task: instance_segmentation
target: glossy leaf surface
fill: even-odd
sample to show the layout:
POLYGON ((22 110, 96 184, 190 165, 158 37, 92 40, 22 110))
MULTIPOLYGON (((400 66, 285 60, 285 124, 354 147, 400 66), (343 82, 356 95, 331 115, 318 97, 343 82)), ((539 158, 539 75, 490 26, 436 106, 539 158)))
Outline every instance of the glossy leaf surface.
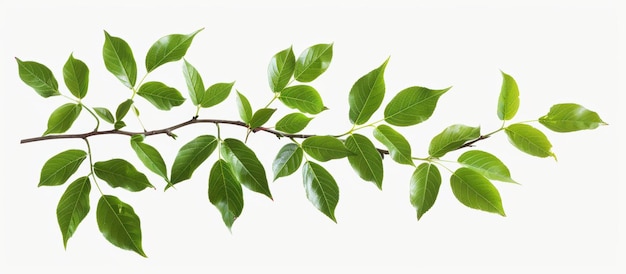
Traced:
POLYGON ((198 71, 190 63, 185 60, 183 66, 183 73, 188 90, 193 105, 197 106, 202 102, 205 91, 204 82, 203 84, 202 78, 198 71))
POLYGON ((468 168, 463 167, 456 170, 450 178, 451 187, 454 195, 461 203, 471 208, 499 214, 505 217, 505 213, 502 204, 501 198, 498 191, 489 180, 480 174, 473 170, 468 168))
POLYGON ((51 70, 44 65, 36 62, 30 61, 22 61, 17 58, 15 58, 18 64, 18 68, 20 79, 25 83, 32 88, 41 96, 45 98, 60 95, 58 88, 58 83, 51 70))
POLYGON ((86 216, 90 210, 89 197, 91 187, 89 178, 85 176, 86 177, 80 177, 69 185, 60 199, 56 209, 57 221, 62 234, 64 247, 67 248, 67 243, 74 233, 79 225, 86 216))
POLYGON ((121 38, 112 36, 105 31, 105 40, 103 48, 103 57, 106 69, 110 72, 127 87, 131 89, 135 86, 137 75, 137 66, 130 46, 121 38))
POLYGON ((118 106, 116 110, 115 118, 117 121, 121 121, 127 114, 133 104, 134 103, 132 99, 128 99, 118 105, 118 106))
POLYGON ((523 124, 513 124, 506 127, 505 131, 511 144, 523 152, 538 157, 556 157, 552 151, 551 152, 552 145, 545 135, 539 130, 529 125, 523 124))
POLYGON ((411 147, 408 141, 398 132, 392 128, 386 125, 380 125, 374 129, 373 134, 376 139, 383 144, 387 148, 392 159, 398 163, 403 164, 414 165, 412 158, 412 154, 411 147))
POLYGON ((517 84, 513 77, 503 72, 502 71, 503 80, 500 94, 498 104, 497 114, 500 120, 509 120, 513 118, 517 112, 519 107, 520 102, 519 97, 519 92, 517 84))
POLYGON ((243 122, 247 124, 249 124, 253 114, 251 106, 248 99, 241 93, 237 91, 237 96, 236 101, 238 109, 239 114, 243 122))
POLYGON ((181 147, 174 161, 171 171, 171 184, 175 184, 181 182, 190 178, 193 173, 211 154, 217 148, 217 139, 213 136, 207 135, 203 135, 195 138, 181 147))
POLYGON ((434 164, 426 163, 421 163, 415 170, 410 179, 410 199, 411 203, 416 210, 418 220, 433 206, 437 198, 441 183, 441 176, 439 170, 434 164))
POLYGON ((495 156, 489 153, 483 151, 477 150, 472 150, 464 153, 460 156, 457 161, 461 164, 481 174, 487 178, 492 180, 496 180, 506 182, 516 183, 511 177, 510 172, 506 165, 495 156))
POLYGON ((201 29, 187 35, 181 34, 173 34, 165 36, 161 38, 151 46, 146 56, 145 63, 147 71, 149 72, 166 63, 179 60, 183 58, 191 44, 193 39, 197 33, 203 29, 201 29))
POLYGON ((99 200, 96 211, 96 216, 99 229, 105 238, 114 245, 120 248, 133 251, 144 257, 147 257, 142 248, 142 236, 140 220, 132 207, 114 196, 108 195, 103 195, 99 200))
POLYGON ((213 166, 210 172, 208 187, 208 194, 210 202, 217 207, 221 214, 224 222, 230 230, 237 217, 241 214, 244 206, 243 193, 241 185, 237 180, 230 165, 227 161, 220 159, 213 166))
POLYGON ((76 97, 80 99, 85 97, 87 93, 89 80, 89 70, 86 64, 80 60, 73 57, 73 55, 70 55, 63 68, 64 81, 67 87, 72 94, 76 97))
POLYGON ((47 129, 43 135, 46 135, 56 133, 63 133, 67 131, 73 124, 80 114, 82 109, 82 105, 71 103, 66 103, 53 111, 48 120, 47 129))
POLYGON ((299 132, 303 130, 309 123, 313 118, 305 115, 301 113, 295 112, 297 113, 292 113, 288 114, 279 120, 276 124, 275 128, 279 131, 291 134, 299 132))
POLYGON ((264 167, 257 157, 255 153, 242 142, 239 140, 231 138, 227 138, 223 142, 221 147, 223 156, 232 167, 234 173, 239 182, 251 190, 263 194, 271 199, 273 199, 268 184, 266 172, 264 167))
POLYGON ((165 181, 169 183, 169 179, 167 175, 167 168, 165 163, 159 151, 150 145, 143 142, 143 135, 136 135, 131 138, 131 146, 134 151, 143 164, 150 170, 156 174, 162 177, 165 181))
POLYGON ((160 110, 169 110, 174 107, 182 104, 185 100, 179 91, 160 82, 148 82, 141 85, 137 94, 147 100, 160 110))
POLYGON ((318 44, 308 48, 303 51, 296 61, 294 75, 295 79, 300 82, 310 82, 314 80, 327 70, 332 59, 333 51, 333 44, 318 44))
POLYGON ((137 192, 149 187, 154 189, 154 186, 150 183, 145 175, 137 170, 132 164, 125 160, 121 159, 110 159, 112 160, 96 162, 93 167, 96 176, 105 181, 112 187, 115 188, 120 187, 130 191, 137 192))
POLYGON ((293 52, 292 47, 279 52, 272 57, 269 64, 268 69, 268 79, 270 87, 273 92, 280 92, 286 87, 294 73, 296 61, 295 56, 293 52))
POLYGON ((394 96, 394 97, 387 105, 384 112, 385 121, 390 124, 397 126, 411 126, 422 122, 428 119, 433 113, 440 96, 447 92, 449 88, 441 90, 432 90, 427 88, 414 86, 404 89, 394 96))
POLYGON ((322 99, 319 93, 313 87, 306 85, 297 85, 295 86, 291 86, 286 88, 280 93, 279 100, 284 103, 287 107, 297 109, 304 113, 317 114, 325 109, 322 99))
POLYGON ((107 108, 101 107, 94 107, 94 112, 102 119, 106 122, 110 123, 111 124, 115 123, 115 117, 113 117, 112 113, 107 108))
POLYGON ((281 177, 287 176, 292 174, 300 167, 303 157, 303 151, 297 144, 289 143, 282 147, 279 151, 273 162, 272 167, 275 180, 281 177))
POLYGON ((81 164, 87 158, 87 153, 81 150, 71 149, 57 154, 52 157, 44 163, 40 174, 40 178, 38 186, 54 186, 63 184, 77 171, 81 164))
POLYGON ((202 99, 201 104, 202 108, 206 108, 214 106, 224 101, 229 95, 235 82, 230 83, 217 83, 210 86, 205 92, 202 99))
POLYGON ((429 155, 433 157, 441 157, 449 152, 457 149, 465 143, 469 141, 477 139, 480 135, 480 127, 472 127, 458 124, 447 127, 441 133, 437 135, 431 140, 429 148, 429 155))
POLYGON ((388 62, 388 58, 381 66, 371 71, 356 81, 349 93, 349 118, 351 123, 358 125, 366 123, 379 107, 382 103, 385 93, 384 71, 388 62))
POLYGON ((356 172, 360 178, 366 181, 372 182, 380 189, 382 189, 383 177, 383 169, 382 156, 371 141, 365 136, 358 134, 352 134, 346 139, 345 144, 347 149, 353 152, 353 154, 348 156, 348 160, 352 167, 356 172))
POLYGON ((305 152, 316 160, 324 162, 334 159, 339 159, 354 154, 349 150, 347 149, 343 142, 338 139, 334 137, 328 136, 314 136, 306 139, 302 142, 302 147, 305 152))
POLYGON ((594 129, 601 125, 605 125, 605 124, 596 112, 587 109, 580 105, 571 103, 564 104, 557 104, 551 107, 549 113, 539 118, 539 122, 550 130, 557 132, 570 132, 590 129, 594 129))
POLYGON ((252 116, 249 122, 249 125, 251 129, 257 128, 262 126, 263 125, 269 120, 276 110, 277 109, 266 108, 262 108, 258 110, 252 115, 252 116))
POLYGON ((327 216, 336 223, 334 212, 338 202, 339 196, 339 189, 336 182, 330 173, 317 163, 306 161, 303 166, 303 183, 307 198, 316 208, 327 216))

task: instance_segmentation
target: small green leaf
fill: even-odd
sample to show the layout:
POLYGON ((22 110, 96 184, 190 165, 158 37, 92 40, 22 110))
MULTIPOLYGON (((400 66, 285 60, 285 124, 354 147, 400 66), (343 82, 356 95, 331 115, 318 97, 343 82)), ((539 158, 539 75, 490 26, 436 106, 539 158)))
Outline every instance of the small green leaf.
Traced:
POLYGON ((54 186, 63 184, 76 172, 81 164, 87 158, 87 153, 81 150, 72 149, 64 151, 52 157, 43 165, 40 176, 39 185, 37 186, 54 186))
POLYGON ((246 124, 249 124, 252 117, 252 109, 250 104, 248 100, 244 95, 237 91, 237 101, 238 111, 241 118, 246 124))
POLYGON ((130 191, 136 192, 143 190, 148 187, 153 188, 155 187, 150 183, 145 175, 137 170, 132 164, 122 159, 113 159, 106 161, 96 162, 93 167, 95 175, 109 184, 113 188, 121 187, 130 191))
POLYGON ((441 157, 449 152, 457 149, 464 144, 469 141, 474 140, 480 137, 480 127, 471 127, 463 125, 457 124, 448 127, 439 134, 434 137, 430 142, 429 151, 430 156, 435 157, 441 157))
POLYGON ((63 68, 64 81, 70 92, 77 98, 81 99, 85 97, 87 93, 89 80, 89 70, 86 64, 80 60, 73 57, 71 54, 69 58, 63 68))
POLYGON ((203 135, 195 138, 181 147, 176 157, 171 170, 171 179, 170 181, 172 185, 181 182, 190 178, 193 173, 211 154, 217 148, 217 139, 213 136, 207 135, 203 135))
POLYGON ((123 202, 117 197, 109 195, 103 195, 99 200, 96 211, 96 216, 99 229, 105 238, 114 245, 122 249, 133 251, 144 257, 147 257, 142 248, 142 235, 141 231, 140 220, 131 206, 123 202))
POLYGON ((127 114, 130 108, 133 104, 133 100, 131 99, 127 99, 119 105, 118 106, 116 110, 116 114, 115 117, 116 121, 121 121, 127 114))
POLYGON ((326 109, 325 108, 322 99, 319 93, 313 87, 306 85, 298 85, 292 86, 286 88, 280 93, 279 100, 284 103, 288 107, 297 109, 304 113, 317 114, 326 109))
POLYGON ((491 182, 480 174, 473 170, 468 168, 463 167, 456 170, 452 175, 450 179, 451 187, 454 195, 461 203, 471 208, 499 214, 506 217, 502 204, 501 198, 498 191, 491 182))
POLYGON ((336 138, 331 136, 315 136, 305 139, 302 143, 302 147, 305 152, 316 160, 324 162, 334 159, 339 159, 354 154, 349 150, 347 149, 343 142, 336 138))
POLYGON ((269 120, 276 110, 277 109, 263 108, 256 111, 251 118, 249 122, 249 126, 252 130, 253 129, 257 128, 263 125, 269 120))
POLYGON ((398 163, 403 164, 414 165, 412 158, 412 154, 411 147, 409 143, 400 133, 396 131, 392 128, 386 125, 380 125, 375 128, 373 133, 374 137, 384 145, 389 151, 391 158, 398 163))
POLYGON ((304 50, 298 58, 295 67, 294 75, 296 80, 300 82, 310 82, 314 80, 327 70, 332 59, 333 51, 333 44, 317 44, 304 50))
POLYGON ((427 88, 414 86, 405 89, 396 94, 392 100, 387 105, 384 112, 385 121, 390 124, 397 126, 411 126, 422 122, 428 119, 433 113, 439 98, 451 88, 447 88, 442 90, 431 90, 427 88))
POLYGON ((353 155, 349 155, 348 158, 349 162, 360 178, 366 181, 374 182, 379 189, 382 189, 383 175, 383 169, 382 156, 371 141, 365 136, 357 134, 352 134, 346 139, 345 144, 346 148, 354 153, 353 155))
POLYGON ((602 121, 598 114, 595 112, 587 109, 580 105, 572 103, 568 103, 564 104, 557 104, 551 107, 549 113, 539 118, 539 122, 550 130, 557 132, 570 132, 590 129, 594 129, 601 125, 605 125, 606 123, 602 121))
POLYGON ((149 72, 166 63, 179 60, 183 58, 191 44, 195 35, 203 29, 201 29, 187 35, 179 34, 173 34, 165 36, 161 38, 151 46, 146 56, 145 63, 147 71, 149 72))
POLYGON ((537 129, 529 125, 523 124, 513 124, 506 127, 505 131, 511 144, 523 152, 535 156, 544 158, 549 156, 556 158, 555 154, 551 151, 552 145, 544 134, 537 129))
POLYGON ((287 144, 280 149, 275 159, 274 159, 272 167, 273 167, 274 179, 275 180, 281 177, 287 176, 292 174, 300 167, 303 157, 303 152, 301 148, 295 144, 291 143, 287 144))
POLYGON ((147 100, 160 110, 169 110, 173 107, 181 105, 185 100, 179 91, 160 82, 148 82, 141 85, 137 94, 147 100))
POLYGON ((70 184, 64 193, 61 197, 56 210, 57 219, 63 238, 64 247, 67 248, 67 243, 74 233, 79 225, 86 216, 90 210, 89 195, 91 188, 89 177, 85 176, 79 178, 70 184))
POLYGON ((304 129, 313 118, 309 117, 301 113, 297 112, 288 114, 279 120, 276 124, 276 130, 291 134, 299 132, 304 129))
POLYGON ((441 176, 439 170, 435 165, 428 163, 423 163, 416 168, 410 180, 410 199, 411 203, 416 210, 418 220, 433 206, 437 198, 441 183, 441 176))
POLYGON ((229 83, 217 83, 212 85, 208 88, 204 94, 200 105, 204 108, 208 108, 209 107, 214 106, 224 101, 229 95, 235 82, 229 83))
POLYGON ((22 61, 17 58, 15 58, 18 64, 19 75, 22 81, 32 88, 41 96, 45 98, 60 95, 58 88, 58 83, 51 70, 44 65, 36 62, 30 61, 22 61))
POLYGON ((279 52, 272 57, 269 64, 268 69, 268 78, 270 87, 273 92, 280 92, 286 87, 294 73, 295 67, 295 56, 293 52, 292 47, 279 52))
POLYGON ((316 208, 337 223, 334 213, 339 197, 339 189, 337 184, 332 175, 321 166, 313 162, 308 161, 303 164, 303 182, 307 198, 316 208))
POLYGON ((251 190, 265 195, 271 199, 273 199, 269 188, 265 170, 255 153, 242 142, 236 139, 228 138, 223 141, 221 148, 222 154, 231 165, 233 169, 233 171, 239 182, 251 190))
POLYGON ((114 118, 112 114, 107 108, 101 107, 94 107, 94 110, 97 115, 105 121, 111 124, 114 124, 115 122, 115 116, 114 118))
POLYGON ((458 161, 461 164, 481 174, 487 178, 492 180, 496 180, 506 182, 516 183, 511 177, 509 170, 497 157, 489 153, 483 151, 475 150, 471 150, 473 151, 468 151, 459 156, 458 161))
POLYGON ((117 130, 118 130, 126 126, 125 122, 121 121, 116 121, 114 124, 114 129, 117 130))
POLYGON ((110 36, 105 30, 105 40, 103 48, 103 57, 106 69, 110 72, 126 86, 131 89, 133 88, 136 82, 137 74, 137 66, 130 46, 121 38, 110 36))
POLYGON ((188 89, 191 101, 196 106, 202 102, 205 91, 204 85, 200 74, 190 63, 185 60, 183 67, 183 72, 188 89))
POLYGON ((514 117, 518 110, 520 102, 519 97, 519 90, 516 81, 509 75, 501 71, 503 78, 503 80, 500 94, 498 104, 497 114, 500 120, 510 120, 514 117))
POLYGON ((167 174, 167 170, 166 165, 160 153, 153 147, 143 142, 143 135, 135 135, 131 140, 131 146, 143 164, 150 170, 156 174, 160 176, 169 184, 169 180, 167 174), (142 138, 134 138, 137 136, 142 138))
POLYGON ((379 107, 382 103, 385 93, 384 72, 389 59, 387 59, 381 66, 373 70, 356 81, 352 87, 349 94, 349 116, 350 122, 356 125, 360 125, 366 123, 379 107))
POLYGON ((67 103, 54 110, 48 119, 47 128, 43 135, 46 135, 56 133, 62 133, 66 132, 70 128, 81 113, 82 108, 81 104, 67 103))
POLYGON ((208 194, 210 202, 217 207, 221 214, 224 222, 229 229, 231 229, 234 222, 241 214, 244 206, 243 193, 241 185, 237 180, 229 163, 222 159, 219 159, 213 166, 210 172, 208 186, 208 194))

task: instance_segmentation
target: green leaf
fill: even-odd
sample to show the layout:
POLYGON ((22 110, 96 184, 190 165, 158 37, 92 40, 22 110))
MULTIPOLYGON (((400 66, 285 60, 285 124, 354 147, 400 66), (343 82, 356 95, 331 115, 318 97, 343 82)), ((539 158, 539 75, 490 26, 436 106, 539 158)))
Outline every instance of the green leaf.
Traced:
POLYGON ((121 38, 110 36, 105 30, 105 40, 103 48, 103 57, 106 69, 110 72, 126 86, 131 89, 135 86, 137 75, 137 66, 130 46, 121 38))
POLYGON ((342 158, 354 154, 349 150, 347 149, 343 142, 336 138, 331 136, 315 136, 305 139, 302 143, 302 147, 305 152, 316 160, 324 162, 334 159, 342 158))
POLYGON ((263 108, 256 111, 251 118, 249 122, 249 126, 252 130, 253 129, 257 128, 265 124, 271 117, 276 110, 277 109, 263 108))
POLYGON ((204 85, 201 76, 197 70, 188 62, 184 59, 183 72, 188 89, 191 101, 196 106, 202 102, 205 91, 204 85))
POLYGON ((435 157, 441 157, 449 152, 457 149, 464 144, 469 141, 474 140, 480 137, 480 127, 471 127, 463 125, 457 124, 448 127, 439 134, 434 137, 430 142, 429 151, 430 156, 435 157))
POLYGON ((105 238, 114 245, 122 249, 133 251, 144 257, 147 257, 142 248, 142 235, 141 231, 140 220, 131 206, 123 202, 117 197, 109 195, 103 195, 99 200, 96 211, 96 216, 99 229, 105 238))
POLYGON ((316 208, 337 223, 334 213, 339 197, 339 189, 337 184, 332 175, 321 166, 313 162, 307 161, 303 166, 303 182, 307 198, 316 208))
POLYGON ((169 110, 173 107, 181 105, 185 100, 179 91, 160 82, 148 82, 141 85, 137 94, 147 100, 160 110, 169 110))
POLYGON ((151 46, 146 56, 145 63, 147 71, 149 72, 166 63, 179 60, 183 58, 191 44, 195 35, 203 29, 201 29, 187 35, 179 34, 173 34, 165 36, 161 38, 151 46))
POLYGON ((252 109, 250 104, 248 100, 244 95, 237 91, 237 101, 238 111, 241 118, 246 124, 249 124, 252 117, 252 109))
POLYGON ((207 135, 203 135, 195 138, 181 147, 174 161, 171 172, 171 184, 175 184, 181 182, 190 178, 193 173, 211 154, 217 146, 217 139, 213 136, 207 135))
POLYGON ((222 154, 231 165, 234 173, 239 182, 252 191, 263 194, 272 199, 272 196, 269 188, 265 170, 255 153, 242 142, 236 139, 228 138, 223 141, 221 148, 222 154))
POLYGON ((60 95, 58 88, 58 83, 51 70, 44 65, 36 62, 30 61, 22 61, 17 58, 15 58, 18 64, 19 75, 22 81, 32 88, 41 96, 45 98, 60 95))
POLYGON ((280 149, 275 159, 274 159, 272 167, 273 167, 274 179, 275 180, 281 177, 287 176, 292 174, 300 167, 303 157, 303 150, 296 144, 291 143, 287 144, 280 149))
POLYGON ((155 187, 150 183, 145 175, 137 170, 132 164, 122 159, 113 159, 106 161, 96 162, 93 167, 95 175, 109 184, 113 188, 121 187, 130 191, 136 192, 143 190, 148 187, 153 188, 155 187))
POLYGON ((167 170, 166 165, 160 153, 153 147, 143 142, 143 135, 136 135, 131 138, 131 146, 143 164, 150 170, 156 174, 160 176, 169 184, 169 180, 167 174, 167 170))
POLYGON ((95 107, 93 108, 96 114, 105 121, 111 124, 115 123, 115 116, 114 118, 112 114, 107 108, 101 107, 95 107))
POLYGON ((276 130, 291 134, 299 132, 304 129, 313 118, 305 115, 301 113, 295 112, 297 113, 292 113, 288 114, 279 120, 276 124, 276 130))
POLYGON ((116 113, 115 118, 117 121, 121 121, 127 114, 130 108, 133 104, 133 100, 131 99, 127 99, 119 105, 118 106, 116 110, 116 113))
POLYGON ((126 126, 125 122, 121 121, 116 121, 114 124, 115 131, 116 130, 118 130, 126 126))
POLYGON ((81 222, 86 216, 90 210, 89 195, 91 188, 89 177, 85 176, 79 178, 70 184, 64 193, 61 197, 56 209, 57 219, 63 238, 64 247, 67 248, 67 243, 74 233, 81 222))
POLYGON ((329 66, 332 59, 333 51, 333 44, 317 44, 304 50, 298 58, 295 67, 294 75, 296 80, 300 82, 310 82, 314 80, 324 72, 326 71, 329 66))
POLYGON ((514 117, 518 110, 520 102, 519 99, 519 90, 516 81, 509 75, 501 71, 503 78, 503 80, 500 94, 498 102, 497 114, 500 120, 510 120, 514 117))
POLYGON ((410 180, 410 199, 411 203, 416 210, 418 220, 433 206, 437 198, 441 183, 441 176, 439 170, 435 165, 428 163, 423 163, 415 169, 410 180))
POLYGON ((360 125, 366 123, 380 106, 382 103, 385 93, 384 72, 389 59, 387 59, 381 66, 373 70, 356 81, 352 87, 349 94, 349 116, 350 122, 356 125, 360 125))
POLYGON ((379 189, 382 189, 383 175, 383 169, 382 156, 371 141, 365 136, 357 134, 352 134, 346 139, 345 144, 346 148, 354 153, 353 155, 349 155, 348 158, 349 162, 360 178, 366 181, 374 182, 379 189))
POLYGON ((286 87, 294 73, 295 67, 295 56, 293 52, 292 47, 279 52, 272 57, 269 64, 268 69, 268 78, 270 87, 273 92, 280 92, 286 87))
POLYGON ((557 132, 570 132, 589 129, 594 129, 601 125, 606 125, 596 112, 589 110, 580 105, 572 103, 566 103, 564 104, 556 104, 551 107, 549 113, 539 118, 539 122, 550 130, 557 132))
POLYGON ((82 108, 81 104, 67 103, 54 110, 48 119, 47 128, 43 135, 46 135, 56 133, 63 133, 67 131, 78 117, 80 115, 82 108))
POLYGON ((385 121, 390 124, 397 126, 411 126, 422 122, 428 119, 433 113, 439 98, 451 88, 447 88, 442 90, 431 90, 427 88, 414 86, 405 89, 396 94, 392 100, 387 105, 384 112, 385 121))
POLYGON ((555 154, 551 151, 552 145, 544 134, 539 130, 529 125, 523 124, 513 124, 506 127, 505 131, 511 144, 523 152, 535 156, 544 158, 550 156, 556 158, 555 154))
POLYGON ((454 195, 461 203, 471 208, 499 214, 506 217, 502 204, 501 198, 498 191, 491 182, 480 174, 473 170, 468 168, 463 167, 456 170, 452 175, 450 179, 451 187, 454 195))
POLYGON ((62 152, 52 157, 43 165, 40 176, 39 185, 37 186, 54 186, 63 184, 76 172, 81 164, 87 158, 87 153, 81 150, 70 149, 62 152))
POLYGON ((65 84, 73 95, 78 98, 81 99, 85 97, 88 89, 89 74, 89 70, 85 63, 80 60, 73 57, 71 54, 69 58, 63 68, 63 72, 65 84))
POLYGON ((302 112, 307 113, 313 114, 317 114, 324 110, 325 110, 322 99, 319 93, 313 87, 306 85, 298 85, 292 86, 286 88, 280 93, 279 100, 284 103, 288 107, 297 109, 302 112))
POLYGON ((229 95, 235 82, 229 83, 217 83, 212 85, 208 88, 204 94, 200 105, 204 108, 208 108, 209 107, 214 106, 224 101, 229 95))
POLYGON ((472 169, 477 172, 489 179, 501 181, 506 182, 516 183, 511 177, 509 170, 504 163, 500 161, 497 157, 489 153, 483 151, 477 150, 472 150, 464 153, 460 156, 457 161, 461 164, 467 167, 472 169))
POLYGON ((236 219, 242 212, 244 204, 242 186, 237 180, 229 163, 222 159, 219 159, 213 166, 210 172, 208 187, 208 194, 210 202, 217 207, 221 214, 224 222, 229 229, 231 229, 232 225, 236 219))
POLYGON ((414 166, 412 158, 412 154, 411 147, 409 143, 400 133, 396 131, 392 128, 386 125, 380 125, 375 128, 373 133, 374 137, 384 145, 389 151, 391 158, 398 163, 402 164, 406 164, 414 166))

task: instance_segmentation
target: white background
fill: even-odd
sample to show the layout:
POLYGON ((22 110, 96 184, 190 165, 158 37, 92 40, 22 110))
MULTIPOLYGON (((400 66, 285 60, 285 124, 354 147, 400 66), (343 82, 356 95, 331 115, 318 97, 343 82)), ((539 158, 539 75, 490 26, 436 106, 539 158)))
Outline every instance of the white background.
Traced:
MULTIPOLYGON (((623 127, 624 79, 624 12, 612 1, 471 1, 416 3, 361 1, 361 6, 325 1, 307 1, 305 5, 286 1, 219 4, 194 4, 184 1, 125 4, 123 0, 90 5, 83 1, 1 2, 0 78, 2 135, 0 202, 0 273, 32 273, 33 269, 54 273, 114 272, 123 273, 207 272, 228 270, 257 273, 361 270, 422 273, 442 272, 559 273, 576 270, 599 273, 619 273, 625 257, 624 224, 623 127), (110 188, 100 181, 106 193, 116 195, 133 206, 140 216, 147 259, 112 246, 98 232, 94 208, 99 194, 92 189, 92 209, 64 250, 55 215, 56 204, 65 187, 37 187, 40 168, 50 156, 70 148, 86 149, 81 140, 49 141, 19 145, 20 139, 42 135, 50 111, 68 101, 61 97, 44 99, 20 81, 14 57, 43 63, 53 70, 65 95, 61 68, 71 52, 91 69, 89 93, 83 103, 90 106, 106 106, 112 109, 131 94, 105 69, 102 60, 103 29, 131 44, 142 78, 144 57, 152 42, 170 33, 189 33, 203 27, 185 57, 202 73, 205 84, 236 81, 235 88, 249 97, 255 109, 264 106, 271 98, 265 72, 271 55, 293 44, 296 55, 311 44, 334 42, 334 58, 328 71, 312 84, 320 91, 329 110, 319 115, 305 132, 336 135, 349 129, 347 98, 352 83, 391 56, 386 72, 387 92, 385 103, 401 89, 415 85, 439 89, 454 86, 440 101, 432 119, 415 127, 398 129, 408 137, 416 156, 425 156, 430 138, 450 124, 480 125, 485 133, 499 127, 495 106, 501 83, 500 69, 516 78, 521 91, 521 107, 514 121, 533 120, 546 113, 553 103, 576 102, 598 112, 609 125, 593 131, 561 134, 546 131, 559 161, 528 156, 510 146, 502 132, 477 145, 501 157, 521 186, 497 182, 508 217, 468 209, 455 200, 448 183, 449 172, 441 170, 444 178, 436 205, 418 222, 407 197, 411 168, 386 160, 383 191, 358 179, 344 159, 325 164, 339 183, 341 194, 336 213, 338 224, 332 222, 307 202, 299 173, 270 183, 275 201, 245 190, 245 209, 230 233, 206 196, 207 175, 215 155, 199 168, 192 179, 180 184, 176 190, 134 193, 110 188)), ((188 119, 195 113, 189 101, 169 113, 155 110, 146 100, 136 99, 146 128, 159 129, 188 119)), ((176 131, 180 138, 175 141, 165 136, 148 137, 147 142, 160 149, 170 167, 180 146, 200 134, 216 134, 213 125, 197 125, 176 131)), ((142 167, 123 136, 99 136, 91 139, 95 161, 123 157, 142 167)), ((249 141, 271 176, 271 161, 285 141, 266 134, 255 134, 249 141)), ((148 77, 177 88, 187 96, 180 62, 164 65, 148 77)), ((221 106, 202 111, 200 117, 238 119, 233 93, 221 106)), ((93 129, 94 121, 85 112, 70 131, 81 132, 93 129)), ((224 135, 243 138, 244 129, 222 126, 224 135)), ((140 130, 136 118, 127 116, 128 129, 140 130)), ((165 184, 154 175, 146 172, 160 190, 165 184)), ((290 110, 275 102, 281 115, 290 110)), ((78 172, 82 175, 88 172, 85 164, 78 172)), ((458 152, 445 157, 454 161, 458 152)))

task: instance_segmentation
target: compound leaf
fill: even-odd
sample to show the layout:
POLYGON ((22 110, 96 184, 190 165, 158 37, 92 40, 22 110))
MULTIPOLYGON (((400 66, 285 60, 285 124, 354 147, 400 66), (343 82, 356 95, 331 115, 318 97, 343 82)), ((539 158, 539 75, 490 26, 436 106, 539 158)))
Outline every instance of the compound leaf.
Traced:
POLYGON ((40 175, 39 186, 52 186, 61 185, 65 183, 78 169, 87 156, 86 152, 81 150, 71 149, 72 150, 67 150, 55 155, 45 162, 42 168, 40 175))

